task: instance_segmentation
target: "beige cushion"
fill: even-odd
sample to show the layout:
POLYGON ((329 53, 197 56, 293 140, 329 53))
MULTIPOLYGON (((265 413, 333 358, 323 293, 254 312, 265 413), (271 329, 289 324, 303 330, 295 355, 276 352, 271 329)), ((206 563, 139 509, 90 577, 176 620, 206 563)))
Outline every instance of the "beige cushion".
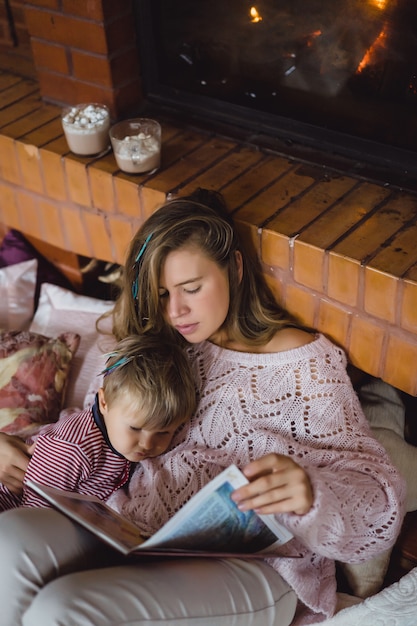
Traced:
POLYGON ((38 263, 36 259, 32 259, 1 268, 0 271, 0 330, 25 330, 28 328, 34 312, 34 300, 36 284, 38 263))
MULTIPOLYGON (((404 440, 405 416, 405 408, 399 390, 379 379, 371 378, 359 388, 358 393, 364 412, 371 426, 374 435, 386 449, 393 463, 405 478, 407 485, 407 511, 417 510, 417 452, 417 448, 409 444, 404 440)), ((356 564, 341 564, 341 568, 355 596, 365 598, 375 594, 382 588, 389 565, 392 549, 390 549, 364 563, 356 564)))
MULTIPOLYGON (((93 380, 97 375, 98 364, 104 353, 108 352, 113 344, 113 339, 99 334, 96 327, 96 322, 100 315, 110 310, 113 306, 114 302, 80 295, 53 284, 45 283, 42 285, 38 307, 30 327, 32 331, 53 336, 59 334, 63 330, 77 332, 81 335, 79 348, 74 358, 68 381, 65 406, 83 408, 87 392, 93 380)), ((111 330, 111 320, 109 317, 101 326, 109 331, 111 330)))

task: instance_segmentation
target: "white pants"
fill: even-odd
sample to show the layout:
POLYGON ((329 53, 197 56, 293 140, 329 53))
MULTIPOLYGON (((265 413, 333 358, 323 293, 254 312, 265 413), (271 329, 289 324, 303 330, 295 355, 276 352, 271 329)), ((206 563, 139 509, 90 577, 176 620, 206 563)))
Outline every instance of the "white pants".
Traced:
POLYGON ((0 588, 1 626, 111 626, 119 625, 226 626, 289 626, 294 616, 297 600, 294 592, 271 567, 261 560, 193 558, 185 559, 152 559, 130 562, 116 554, 104 544, 57 512, 50 509, 20 508, 0 514, 0 588))

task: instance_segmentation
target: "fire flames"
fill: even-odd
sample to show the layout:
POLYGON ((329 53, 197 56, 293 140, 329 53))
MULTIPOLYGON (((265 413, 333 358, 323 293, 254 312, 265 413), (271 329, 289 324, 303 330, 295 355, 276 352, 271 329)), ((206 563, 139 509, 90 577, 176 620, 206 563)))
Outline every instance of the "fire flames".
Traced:
POLYGON ((251 21, 253 23, 257 23, 261 21, 262 21, 263 18, 262 17, 257 10, 255 6, 251 7, 249 12, 251 21))
POLYGON ((388 2, 388 0, 370 0, 370 4, 381 10, 385 9, 388 2))
POLYGON ((377 56, 380 51, 385 48, 386 43, 387 39, 387 31, 384 27, 375 40, 365 53, 357 68, 356 73, 359 74, 369 65, 371 65, 377 56))

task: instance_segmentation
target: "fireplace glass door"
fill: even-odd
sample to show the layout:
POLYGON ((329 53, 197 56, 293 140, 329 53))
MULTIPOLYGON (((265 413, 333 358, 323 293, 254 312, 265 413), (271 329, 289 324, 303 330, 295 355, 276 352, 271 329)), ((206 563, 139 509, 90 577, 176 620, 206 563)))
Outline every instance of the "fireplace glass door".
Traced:
POLYGON ((218 119, 253 131, 275 134, 283 139, 328 146, 341 153, 360 155, 374 161, 385 160, 404 168, 417 161, 417 0, 230 0, 137 0, 137 20, 146 95, 152 101, 167 104, 207 119, 218 119))

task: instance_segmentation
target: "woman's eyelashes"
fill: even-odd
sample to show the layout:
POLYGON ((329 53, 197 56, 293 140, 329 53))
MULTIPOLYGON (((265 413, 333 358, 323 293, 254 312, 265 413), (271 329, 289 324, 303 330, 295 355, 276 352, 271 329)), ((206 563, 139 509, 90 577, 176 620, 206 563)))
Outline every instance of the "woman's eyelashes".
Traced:
MULTIPOLYGON (((183 290, 186 294, 193 294, 198 293, 201 289, 201 285, 199 285, 195 287, 184 287, 183 290)), ((167 299, 170 295, 168 291, 160 289, 159 292, 159 298, 162 299, 167 299)))
POLYGON ((201 287, 200 284, 199 286, 191 288, 185 289, 184 287, 184 291, 188 294, 194 294, 200 291, 201 287))

